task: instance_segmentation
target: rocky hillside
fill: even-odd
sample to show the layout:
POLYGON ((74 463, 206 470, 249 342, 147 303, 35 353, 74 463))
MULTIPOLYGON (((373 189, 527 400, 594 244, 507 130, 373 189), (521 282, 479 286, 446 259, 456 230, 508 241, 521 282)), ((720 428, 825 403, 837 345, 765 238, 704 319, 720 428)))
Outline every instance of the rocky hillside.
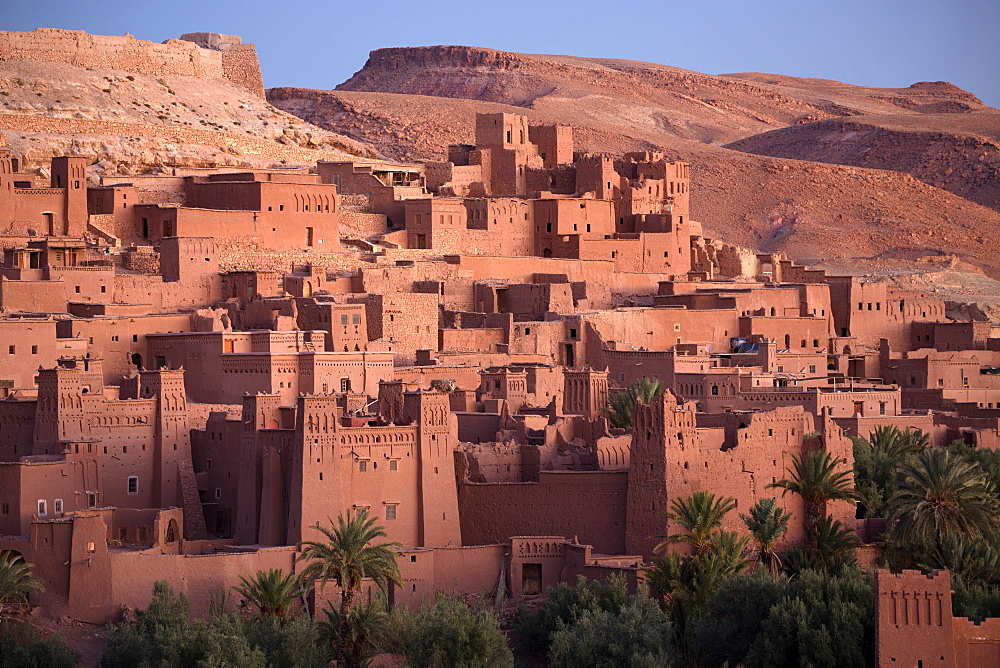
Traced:
POLYGON ((337 89, 344 91, 398 93, 477 100, 561 113, 568 124, 617 126, 624 133, 635 131, 658 132, 708 143, 725 143, 780 127, 844 116, 977 110, 985 106, 974 96, 946 82, 918 83, 904 89, 869 88, 832 81, 786 77, 753 73, 714 76, 668 66, 634 61, 510 53, 464 46, 384 48, 372 52, 363 68, 337 89))
MULTIPOLYGON (((94 159, 96 173, 138 173, 160 168, 226 166, 262 167, 286 164, 313 164, 315 160, 374 155, 369 147, 332 132, 318 128, 270 105, 241 83, 196 68, 184 75, 179 67, 163 66, 158 74, 143 73, 157 68, 138 57, 107 57, 109 68, 130 66, 132 70, 99 68, 85 48, 82 55, 50 54, 48 59, 8 57, 38 55, 26 48, 14 49, 0 39, 0 75, 0 144, 4 136, 15 152, 25 156, 27 168, 43 168, 54 155, 82 155, 94 159)), ((54 47, 63 42, 55 38, 65 32, 77 37, 77 31, 45 31, 54 47)), ((34 33, 0 33, 0 38, 13 34, 30 35, 36 52, 40 48, 34 33)), ((198 52, 216 53, 187 42, 172 40, 198 52)))
POLYGON ((770 131, 731 143, 726 147, 755 154, 901 171, 906 172, 923 181, 993 209, 1000 210, 1000 113, 991 110, 972 113, 915 115, 869 116, 827 120, 770 131))

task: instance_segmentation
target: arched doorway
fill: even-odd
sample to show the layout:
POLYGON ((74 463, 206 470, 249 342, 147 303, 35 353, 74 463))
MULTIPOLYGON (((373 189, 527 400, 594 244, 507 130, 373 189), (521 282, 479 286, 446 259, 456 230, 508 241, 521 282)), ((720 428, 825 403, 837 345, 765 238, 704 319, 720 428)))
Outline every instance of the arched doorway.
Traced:
POLYGON ((176 519, 170 519, 166 530, 165 539, 165 543, 172 543, 177 541, 179 536, 178 525, 176 519))
POLYGON ((142 371, 143 369, 142 357, 139 353, 134 353, 131 357, 131 361, 134 366, 136 366, 137 370, 142 371))

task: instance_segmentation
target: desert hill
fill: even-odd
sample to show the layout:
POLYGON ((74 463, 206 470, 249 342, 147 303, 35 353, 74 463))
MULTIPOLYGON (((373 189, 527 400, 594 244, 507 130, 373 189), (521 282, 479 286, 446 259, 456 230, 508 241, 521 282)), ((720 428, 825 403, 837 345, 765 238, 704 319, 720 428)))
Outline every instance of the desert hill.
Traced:
POLYGON ((752 74, 714 76, 668 66, 635 61, 510 53, 466 46, 434 46, 374 50, 363 67, 337 90, 413 94, 494 102, 562 114, 570 125, 605 124, 661 132, 706 143, 725 143, 780 127, 844 116, 984 109, 983 103, 973 95, 945 82, 922 82, 903 89, 861 87, 832 81, 752 74))
POLYGON ((28 33, 0 32, 0 129, 15 152, 25 156, 27 168, 42 167, 55 154, 83 155, 95 159, 97 172, 138 173, 165 167, 254 166, 313 163, 318 159, 335 159, 350 155, 373 155, 369 147, 309 124, 272 106, 254 92, 252 70, 256 65, 256 53, 242 51, 243 63, 252 73, 241 79, 225 75, 216 52, 183 40, 169 40, 165 46, 124 37, 91 36, 79 31, 39 30, 28 33))
POLYGON ((730 143, 726 147, 755 154, 874 168, 904 171, 923 181, 993 209, 1000 210, 1000 112, 983 110, 975 113, 869 116, 827 120, 774 130, 730 143))

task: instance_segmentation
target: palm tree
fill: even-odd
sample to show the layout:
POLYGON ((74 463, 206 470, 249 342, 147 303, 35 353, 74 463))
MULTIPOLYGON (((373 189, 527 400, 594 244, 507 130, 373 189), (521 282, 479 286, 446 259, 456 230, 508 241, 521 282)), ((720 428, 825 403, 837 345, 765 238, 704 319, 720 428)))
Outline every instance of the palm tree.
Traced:
POLYGON ((824 516, 817 524, 816 539, 816 546, 812 548, 798 546, 786 554, 784 569, 788 574, 794 576, 808 569, 825 571, 829 573, 841 572, 847 565, 856 565, 855 551, 859 544, 856 533, 837 520, 824 516))
POLYGON ((711 551, 706 560, 714 560, 713 568, 724 578, 741 573, 749 567, 749 562, 747 558, 749 537, 741 536, 736 532, 720 530, 714 533, 711 539, 711 551))
POLYGON ((767 488, 782 488, 784 494, 790 492, 798 494, 805 502, 805 528, 811 550, 816 548, 816 528, 827 502, 838 500, 861 500, 860 496, 851 485, 851 472, 848 470, 836 471, 837 466, 842 462, 833 458, 828 452, 820 450, 810 450, 802 458, 792 455, 793 466, 787 470, 791 477, 769 484, 767 488))
POLYGON ((610 425, 615 428, 629 429, 632 425, 636 399, 647 405, 652 399, 661 392, 662 386, 661 381, 651 379, 647 377, 642 377, 625 389, 609 395, 606 412, 610 425))
POLYGON ((873 449, 882 453, 890 460, 901 460, 920 452, 929 445, 929 435, 925 434, 920 429, 913 430, 909 428, 902 430, 894 426, 879 426, 871 433, 868 440, 873 449))
MULTIPOLYGON (((325 541, 304 541, 298 544, 302 551, 299 561, 310 561, 300 574, 304 582, 311 583, 319 581, 321 591, 331 579, 341 590, 340 617, 340 629, 348 629, 350 621, 349 616, 355 594, 360 590, 363 578, 371 578, 385 594, 390 582, 402 585, 393 549, 401 544, 396 542, 383 542, 372 545, 373 541, 386 535, 384 528, 375 524, 375 518, 369 517, 366 509, 361 509, 354 518, 346 518, 342 512, 339 516, 335 527, 330 519, 330 528, 315 526, 325 537, 325 541)), ((346 658, 348 633, 341 633, 339 637, 338 658, 346 658)))
POLYGON ((29 594, 44 591, 44 587, 42 579, 30 573, 33 565, 25 562, 22 556, 13 551, 5 551, 0 554, 0 619, 3 615, 5 606, 9 600, 25 603, 29 594))
POLYGON ((933 551, 941 551, 948 537, 989 538, 996 535, 1000 509, 995 490, 978 464, 953 455, 947 449, 931 448, 919 454, 915 460, 903 466, 897 488, 887 504, 887 519, 893 541, 908 546, 926 546, 933 551))
POLYGON ((741 518, 759 545, 759 563, 769 570, 773 575, 777 575, 781 568, 781 560, 775 549, 785 532, 792 515, 778 507, 774 498, 761 498, 750 508, 749 515, 740 514, 741 518))
POLYGON ((338 611, 328 603, 323 612, 326 619, 317 623, 317 627, 320 639, 324 642, 335 647, 340 647, 342 642, 344 647, 343 661, 347 667, 367 666, 384 639, 389 619, 382 601, 376 600, 367 602, 363 602, 351 608, 345 634, 341 634, 342 624, 338 611))
POLYGON ((816 547, 812 555, 812 560, 815 567, 830 571, 840 570, 843 566, 856 562, 855 551, 860 542, 855 531, 847 527, 840 522, 829 517, 824 517, 817 523, 816 547))
POLYGON ((988 585, 1000 581, 1000 551, 997 546, 986 541, 955 535, 946 537, 946 540, 917 564, 924 570, 947 569, 954 575, 961 577, 966 584, 979 584, 988 585))
POLYGON ((730 497, 717 497, 713 494, 705 491, 697 491, 689 497, 674 499, 671 503, 671 509, 666 515, 667 519, 680 525, 686 533, 659 536, 662 540, 653 551, 663 551, 668 545, 676 543, 685 543, 691 546, 696 555, 704 555, 712 552, 712 536, 720 526, 724 516, 736 507, 736 501, 730 497))
POLYGON ((702 612, 704 607, 725 579, 746 570, 748 563, 744 555, 750 538, 738 536, 737 532, 714 530, 707 541, 707 547, 703 553, 686 556, 668 554, 653 559, 653 566, 645 571, 643 578, 651 593, 669 616, 675 641, 682 654, 687 652, 687 634, 688 622, 702 612))
POLYGON ((262 618, 276 617, 282 625, 286 621, 302 591, 300 579, 292 573, 286 574, 280 569, 272 569, 265 571, 258 570, 253 578, 239 576, 243 584, 232 588, 251 604, 257 607, 262 618))

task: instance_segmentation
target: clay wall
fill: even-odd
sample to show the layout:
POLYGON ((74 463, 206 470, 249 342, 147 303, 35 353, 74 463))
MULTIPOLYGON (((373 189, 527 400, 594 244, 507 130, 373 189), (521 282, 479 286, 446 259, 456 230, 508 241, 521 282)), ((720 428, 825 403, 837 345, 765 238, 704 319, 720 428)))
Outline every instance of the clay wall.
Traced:
POLYGON ((33 280, 9 280, 5 277, 0 276, 0 310, 8 313, 17 312, 40 313, 61 313, 67 311, 67 304, 66 285, 59 281, 33 280))
POLYGON ((118 70, 156 76, 180 75, 205 79, 226 78, 243 87, 260 98, 264 97, 259 66, 253 45, 239 43, 239 37, 231 38, 235 43, 226 45, 226 51, 203 48, 186 39, 171 39, 162 44, 136 39, 130 35, 120 36, 91 35, 81 31, 44 28, 39 28, 29 32, 0 31, 0 60, 23 59, 62 62, 79 67, 118 70))
POLYGON ((573 162, 573 131, 572 126, 564 125, 537 125, 528 127, 528 138, 530 142, 536 145, 538 153, 542 159, 544 168, 550 169, 573 162))
POLYGON ((58 330, 60 339, 82 339, 86 345, 86 351, 91 357, 103 359, 104 384, 115 384, 126 374, 138 368, 152 368, 154 361, 147 349, 146 332, 182 332, 190 329, 190 316, 186 314, 164 314, 121 317, 105 316, 90 318, 77 318, 61 321, 58 330))
POLYGON ((363 304, 345 304, 307 299, 298 300, 298 325, 300 329, 314 331, 321 330, 326 332, 326 349, 332 351, 364 351, 368 349, 368 328, 366 320, 367 313, 363 304))
POLYGON ((407 200, 405 204, 405 226, 407 233, 407 248, 443 249, 456 250, 462 247, 462 242, 466 235, 466 208, 462 200, 446 198, 407 200))
POLYGON ((201 332, 180 334, 151 334, 147 337, 149 356, 173 368, 189 369, 186 380, 187 391, 193 400, 204 403, 237 403, 245 393, 278 394, 289 404, 301 393, 354 391, 376 395, 379 380, 389 380, 393 376, 392 355, 375 352, 323 352, 322 337, 313 332, 274 333, 273 340, 253 345, 254 333, 240 332, 201 332), (294 343, 282 345, 280 334, 290 337, 294 343))
POLYGON ((74 487, 68 474, 73 469, 62 461, 6 462, 0 465, 0 473, 5 484, 3 489, 10 492, 4 494, 3 505, 6 512, 0 511, 0 533, 7 535, 28 536, 33 517, 44 519, 60 518, 68 511, 78 510, 79 495, 74 494, 74 487))
POLYGON ((808 352, 819 352, 827 350, 829 346, 829 322, 826 318, 803 317, 757 317, 747 316, 740 318, 739 336, 746 337, 757 335, 776 342, 779 349, 797 353, 808 352))
POLYGON ((470 545, 495 543, 508 540, 511 536, 558 535, 568 538, 578 537, 580 541, 593 545, 596 551, 608 554, 620 554, 625 550, 624 537, 625 492, 628 482, 624 472, 542 472, 537 483, 459 483, 459 503, 463 544, 470 545))
POLYGON ((923 349, 895 356, 883 349, 882 362, 882 374, 886 382, 896 383, 905 388, 918 388, 923 389, 946 388, 950 390, 989 389, 1000 389, 1000 375, 981 373, 981 369, 1000 366, 1000 354, 992 351, 973 350, 965 351, 938 352, 932 349, 923 349))
POLYGON ((487 595, 492 593, 504 571, 505 555, 509 547, 505 544, 468 547, 457 546, 398 550, 397 562, 403 582, 402 588, 391 585, 390 600, 396 605, 407 606, 415 611, 422 603, 432 601, 438 591, 487 595))
POLYGON ((910 330, 914 322, 941 322, 946 319, 944 302, 921 293, 893 290, 884 283, 866 283, 854 277, 828 277, 833 305, 835 334, 841 336, 851 336, 864 346, 877 347, 879 339, 885 338, 895 350, 912 350, 913 335, 910 330))
POLYGON ((412 364, 416 357, 416 351, 422 349, 438 350, 438 296, 426 294, 372 294, 365 297, 350 298, 351 303, 365 303, 370 349, 385 350, 394 353, 396 364, 403 365, 412 364))
POLYGON ((876 605, 876 659, 879 666, 900 665, 929 665, 946 666, 969 665, 956 663, 950 580, 947 571, 933 571, 927 575, 909 569, 897 575, 878 568, 875 573, 876 605))
POLYGON ((455 451, 456 465, 460 478, 476 483, 517 483, 525 481, 522 472, 522 449, 528 447, 512 441, 500 442, 493 441, 499 426, 499 415, 482 413, 459 413, 459 437, 462 449, 455 451), (481 432, 485 435, 476 441, 472 432, 481 432))
MULTIPOLYGON (((673 498, 686 497, 699 490, 717 493, 721 490, 736 500, 738 511, 745 512, 762 496, 776 497, 780 506, 794 514, 784 539, 787 546, 802 539, 804 508, 799 497, 772 492, 765 486, 785 476, 793 454, 800 456, 808 449, 825 448, 835 459, 845 459, 844 469, 850 471, 853 464, 852 444, 828 418, 823 419, 819 437, 812 416, 799 407, 788 407, 760 413, 733 413, 699 414, 696 422, 693 403, 679 403, 673 393, 666 391, 649 406, 637 405, 630 458, 626 531, 626 550, 650 559, 659 536, 672 532, 662 516, 673 498)), ((826 513, 850 526, 854 526, 855 505, 845 502, 828 503, 826 513)), ((746 534, 745 526, 734 511, 722 521, 725 528, 746 534)))
POLYGON ((232 82, 244 88, 262 99, 266 98, 258 58, 253 44, 237 44, 222 51, 222 63, 223 77, 232 82))
POLYGON ((497 361, 493 357, 505 360, 510 357, 506 355, 493 355, 476 352, 469 355, 459 354, 455 364, 441 364, 414 366, 395 366, 394 371, 394 379, 428 388, 432 380, 443 378, 455 379, 457 388, 468 389, 473 389, 479 385, 479 376, 478 372, 482 366, 487 366, 497 361))
POLYGON ((542 199, 532 200, 534 211, 534 219, 538 255, 545 255, 543 251, 553 243, 556 237, 567 235, 580 235, 585 239, 600 240, 615 232, 613 202, 606 200, 570 198, 568 199, 542 199))
POLYGON ((506 331, 501 329, 441 329, 440 334, 440 351, 471 352, 475 351, 490 352, 499 352, 499 346, 505 346, 506 336, 506 331))
POLYGON ((0 321, 0 386, 6 389, 34 387, 39 366, 51 367, 55 366, 57 358, 72 351, 72 347, 56 338, 56 320, 7 319, 0 321))

